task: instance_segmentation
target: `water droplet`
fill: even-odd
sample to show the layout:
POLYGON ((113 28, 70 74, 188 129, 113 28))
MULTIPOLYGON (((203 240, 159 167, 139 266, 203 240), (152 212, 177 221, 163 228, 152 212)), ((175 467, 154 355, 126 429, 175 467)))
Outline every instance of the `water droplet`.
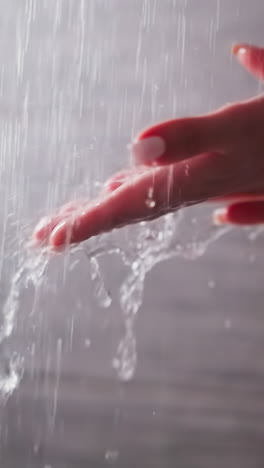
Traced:
POLYGON ((104 308, 109 308, 112 303, 112 299, 111 294, 107 290, 105 287, 103 279, 100 270, 99 264, 97 258, 93 257, 90 260, 91 274, 91 278, 94 284, 94 290, 95 296, 97 299, 99 305, 104 308))
POLYGON ((40 447, 39 444, 34 444, 33 449, 33 453, 37 455, 39 452, 40 447))
POLYGON ((254 254, 250 254, 249 257, 249 261, 250 263, 254 263, 256 259, 256 255, 254 254))
POLYGON ((120 343, 117 352, 117 357, 113 360, 112 365, 117 371, 119 378, 124 381, 129 381, 133 376, 135 371, 137 360, 136 345, 136 341, 131 329, 130 329, 124 338, 120 343))
POLYGON ((152 187, 151 186, 148 190, 148 197, 145 202, 147 207, 151 208, 151 209, 155 207, 156 203, 154 199, 153 198, 154 188, 152 187))
POLYGON ((230 330, 232 325, 230 318, 226 318, 224 324, 225 328, 228 330, 230 330))
POLYGON ((117 450, 107 450, 105 454, 105 460, 109 463, 115 463, 118 459, 119 455, 119 451, 117 450))
POLYGON ((153 208, 155 207, 156 203, 153 199, 147 199, 146 202, 145 201, 147 207, 152 209, 153 208))

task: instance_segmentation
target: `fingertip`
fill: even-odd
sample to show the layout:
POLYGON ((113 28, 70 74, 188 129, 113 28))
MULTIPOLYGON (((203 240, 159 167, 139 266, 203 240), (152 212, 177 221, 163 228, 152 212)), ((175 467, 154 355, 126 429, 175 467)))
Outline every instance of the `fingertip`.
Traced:
POLYGON ((264 79, 264 49, 248 44, 239 43, 234 45, 232 49, 233 55, 235 55, 241 65, 243 66, 257 78, 260 79, 264 79))
POLYGON ((52 248, 56 249, 60 249, 64 248, 69 244, 71 243, 73 224, 73 223, 68 220, 65 220, 61 222, 57 224, 57 225, 52 231, 49 238, 49 243, 52 248))
POLYGON ((231 222, 235 224, 242 225, 250 225, 263 224, 264 220, 264 201, 258 201, 254 202, 250 201, 246 202, 234 203, 229 206, 229 213, 228 215, 231 222))
POLYGON ((237 57, 243 56, 250 48, 249 44, 237 43, 232 46, 232 54, 237 57))
POLYGON ((263 224, 264 222, 264 201, 252 201, 244 201, 233 203, 225 208, 221 208, 214 211, 213 216, 213 221, 215 225, 233 224, 234 225, 241 226, 263 224))
POLYGON ((52 226, 51 219, 47 217, 43 217, 39 222, 35 228, 33 234, 33 239, 38 242, 42 242, 45 240, 47 240, 52 230, 52 226))
POLYGON ((163 138, 157 135, 147 136, 146 137, 142 136, 134 140, 131 146, 131 151, 133 156, 134 162, 138 165, 154 165, 158 162, 156 161, 163 156, 166 150, 166 144, 163 138))
POLYGON ((240 43, 233 45, 232 52, 233 54, 241 65, 245 67, 251 71, 250 56, 250 54, 252 47, 247 44, 240 43))
POLYGON ((228 223, 228 209, 226 208, 217 208, 213 213, 213 224, 217 226, 220 226, 228 223))

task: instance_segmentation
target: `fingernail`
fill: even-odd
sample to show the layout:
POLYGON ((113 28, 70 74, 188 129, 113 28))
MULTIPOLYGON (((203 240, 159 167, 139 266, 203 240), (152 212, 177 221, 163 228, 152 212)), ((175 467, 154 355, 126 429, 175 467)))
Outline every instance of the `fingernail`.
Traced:
POLYGON ((48 217, 45 217, 41 218, 41 219, 37 225, 35 229, 35 231, 39 231, 41 230, 49 224, 49 219, 48 217))
POLYGON ((225 208, 218 208, 220 209, 216 209, 213 213, 213 223, 216 225, 222 225, 228 223, 227 214, 227 209, 225 208))
POLYGON ((52 246, 56 248, 59 247, 64 247, 69 244, 71 239, 73 226, 73 221, 66 220, 61 222, 53 229, 53 230, 51 235, 49 241, 52 246))
POLYGON ((246 54, 247 53, 247 49, 245 45, 237 44, 233 46, 232 51, 233 55, 237 56, 239 58, 246 54))
POLYGON ((160 157, 165 153, 166 147, 164 140, 158 136, 153 136, 155 137, 150 137, 135 141, 131 146, 131 150, 136 163, 139 164, 145 164, 153 162, 160 157))
POLYGON ((34 231, 33 235, 35 239, 35 240, 43 242, 42 241, 48 236, 49 236, 51 229, 50 223, 50 219, 47 217, 43 217, 39 222, 35 228, 34 231))

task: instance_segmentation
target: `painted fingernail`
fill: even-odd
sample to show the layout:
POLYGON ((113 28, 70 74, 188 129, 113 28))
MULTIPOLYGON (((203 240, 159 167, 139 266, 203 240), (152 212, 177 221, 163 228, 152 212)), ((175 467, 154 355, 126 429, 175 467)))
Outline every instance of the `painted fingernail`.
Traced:
POLYGON ((166 149, 166 145, 163 139, 158 136, 153 136, 155 137, 150 137, 137 140, 132 144, 131 149, 136 164, 145 164, 152 163, 164 154, 166 149))
POLYGON ((52 246, 56 248, 59 247, 63 247, 70 244, 71 238, 72 237, 73 221, 66 220, 61 222, 53 229, 49 241, 52 246))
POLYGON ((43 217, 39 222, 35 228, 34 231, 34 237, 37 241, 38 240, 42 241, 44 237, 48 236, 50 232, 51 228, 50 223, 50 219, 47 217, 43 217))
POLYGON ((37 231, 41 230, 49 224, 49 219, 48 217, 45 217, 41 218, 35 229, 37 231))
POLYGON ((240 58, 246 54, 248 50, 246 46, 241 44, 237 44, 233 46, 232 51, 233 55, 237 56, 236 57, 240 58))
POLYGON ((213 223, 216 225, 222 225, 228 223, 227 214, 227 209, 225 208, 218 208, 220 209, 216 209, 213 213, 213 223))

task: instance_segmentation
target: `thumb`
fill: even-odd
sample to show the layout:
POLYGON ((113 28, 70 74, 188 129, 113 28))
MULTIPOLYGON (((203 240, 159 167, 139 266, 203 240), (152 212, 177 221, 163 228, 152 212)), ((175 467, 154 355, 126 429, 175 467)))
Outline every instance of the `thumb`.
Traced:
POLYGON ((263 199, 258 201, 247 201, 234 203, 224 208, 217 209, 213 214, 213 220, 216 225, 228 224, 243 225, 255 225, 264 223, 264 203, 263 199))
POLYGON ((195 117, 182 118, 163 122, 147 129, 140 133, 131 147, 134 160, 137 165, 156 166, 171 164, 191 158, 204 153, 224 153, 229 146, 232 145, 234 140, 241 141, 242 135, 247 135, 252 127, 252 123, 256 121, 256 116, 258 117, 263 106, 262 99, 255 99, 231 105, 228 105, 209 114, 195 117))
POLYGON ((232 52, 237 58, 241 65, 243 66, 257 78, 263 80, 264 78, 264 48, 261 48, 247 44, 236 44, 233 48, 232 52))

